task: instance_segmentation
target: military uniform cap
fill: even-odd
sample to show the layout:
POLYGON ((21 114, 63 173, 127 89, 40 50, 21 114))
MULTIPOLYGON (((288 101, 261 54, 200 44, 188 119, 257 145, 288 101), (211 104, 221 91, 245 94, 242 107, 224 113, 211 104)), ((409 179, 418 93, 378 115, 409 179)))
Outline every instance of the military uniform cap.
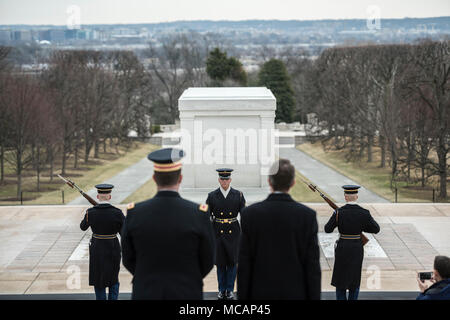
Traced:
POLYGON ((151 152, 147 157, 150 161, 154 162, 154 171, 159 172, 170 172, 180 170, 182 166, 181 160, 185 154, 183 150, 174 148, 164 148, 151 152))
POLYGON ((344 189, 344 193, 347 194, 356 194, 358 193, 358 189, 361 187, 357 185, 345 185, 341 187, 344 189))
POLYGON ((94 187, 96 188, 98 193, 101 194, 106 194, 111 193, 111 192, 114 187, 112 184, 99 184, 94 187))
POLYGON ((234 169, 226 168, 220 168, 215 170, 219 173, 219 178, 225 180, 230 179, 231 173, 233 170, 234 169))

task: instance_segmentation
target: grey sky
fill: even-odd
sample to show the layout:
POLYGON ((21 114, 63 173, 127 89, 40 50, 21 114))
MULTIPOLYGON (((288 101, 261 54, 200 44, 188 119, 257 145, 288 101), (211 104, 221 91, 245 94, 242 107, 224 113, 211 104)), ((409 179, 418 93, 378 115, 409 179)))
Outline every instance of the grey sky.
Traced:
POLYGON ((381 18, 425 17, 450 16, 450 0, 333 0, 186 0, 0 0, 0 24, 45 24, 66 25, 69 19, 73 19, 74 11, 67 12, 72 5, 76 5, 80 12, 80 24, 144 23, 163 22, 181 20, 234 20, 257 19, 301 20, 366 18, 378 10, 381 18), (377 6, 375 10, 370 6, 377 6))

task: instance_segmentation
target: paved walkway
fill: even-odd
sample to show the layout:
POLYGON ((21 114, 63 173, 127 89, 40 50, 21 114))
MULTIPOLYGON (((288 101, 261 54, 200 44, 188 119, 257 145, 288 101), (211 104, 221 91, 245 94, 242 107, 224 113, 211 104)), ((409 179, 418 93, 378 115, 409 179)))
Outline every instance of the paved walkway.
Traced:
MULTIPOLYGON (((316 160, 305 153, 295 148, 280 148, 279 153, 279 157, 289 159, 294 165, 297 170, 314 184, 321 190, 338 202, 345 202, 343 190, 340 186, 348 184, 358 184, 349 178, 337 172, 321 162, 316 160)), ((364 203, 388 203, 389 201, 365 188, 361 188, 359 191, 359 202, 364 203)))
MULTIPOLYGON (((129 167, 110 179, 102 183, 111 183, 115 186, 112 192, 112 204, 119 204, 143 185, 153 176, 153 166, 149 160, 146 157, 135 164, 129 167)), ((87 200, 81 196, 69 203, 69 205, 84 205, 88 204, 87 200)), ((86 192, 95 199, 97 192, 95 188, 86 192)))
MULTIPOLYGON (((343 192, 341 186, 345 184, 358 184, 329 167, 314 159, 298 149, 291 147, 281 147, 279 150, 280 157, 287 158, 291 160, 297 170, 303 175, 338 202, 344 202, 343 192)), ((115 187, 112 193, 112 204, 119 204, 143 185, 152 177, 153 171, 153 164, 146 158, 144 158, 103 183, 112 183, 115 187)), ((362 187, 359 193, 359 201, 362 203, 388 203, 389 201, 362 187)), ((192 201, 201 203, 205 201, 207 194, 210 190, 200 190, 182 189, 181 194, 192 201)), ((249 198, 247 202, 251 203, 262 200, 267 196, 268 190, 253 188, 256 190, 247 190, 249 198)), ((81 196, 67 204, 70 205, 87 205, 87 200, 81 196)), ((97 193, 95 188, 86 192, 95 199, 97 193)))

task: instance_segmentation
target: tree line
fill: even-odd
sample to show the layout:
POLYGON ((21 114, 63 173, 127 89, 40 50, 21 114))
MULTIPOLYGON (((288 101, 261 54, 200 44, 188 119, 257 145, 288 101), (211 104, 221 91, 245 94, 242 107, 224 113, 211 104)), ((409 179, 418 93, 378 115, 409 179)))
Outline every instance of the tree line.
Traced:
POLYGON ((447 162, 450 140, 450 62, 449 41, 433 41, 426 40, 413 44, 371 45, 348 47, 337 47, 324 50, 316 59, 293 59, 288 55, 283 57, 292 70, 298 70, 292 73, 297 106, 300 114, 315 113, 318 124, 310 127, 312 131, 325 133, 328 143, 336 149, 346 149, 348 159, 360 160, 365 156, 367 162, 373 162, 373 147, 378 146, 381 150, 380 167, 386 167, 388 156, 391 169, 391 188, 400 179, 413 180, 416 176, 420 181, 423 188, 432 177, 439 177, 439 196, 444 200, 447 196, 447 179, 449 168, 447 162))
MULTIPOLYGON (((41 173, 44 167, 48 168, 51 181, 54 175, 54 163, 56 158, 62 160, 61 170, 64 175, 67 168, 67 159, 71 154, 74 158, 74 169, 80 161, 88 162, 93 150, 93 157, 98 158, 100 148, 108 143, 116 147, 122 142, 127 140, 131 129, 143 135, 149 130, 147 112, 149 100, 146 84, 149 80, 136 56, 132 52, 118 51, 105 53, 96 51, 68 51, 62 50, 53 52, 47 69, 38 74, 27 73, 8 64, 6 59, 1 59, 0 82, 0 151, 1 181, 5 181, 4 167, 6 162, 11 164, 17 176, 17 198, 22 191, 22 175, 25 169, 31 166, 35 170, 37 178, 37 190, 39 191, 41 173), (83 159, 79 159, 82 149, 83 159)), ((3 47, 1 57, 6 57, 10 49, 3 47)))

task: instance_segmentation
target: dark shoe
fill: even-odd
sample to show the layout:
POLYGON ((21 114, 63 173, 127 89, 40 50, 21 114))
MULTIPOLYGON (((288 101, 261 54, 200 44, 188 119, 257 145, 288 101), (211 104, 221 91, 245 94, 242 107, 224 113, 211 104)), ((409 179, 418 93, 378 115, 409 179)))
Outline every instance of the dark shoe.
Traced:
POLYGON ((226 299, 229 300, 234 300, 234 296, 233 292, 227 291, 226 292, 226 299))
POLYGON ((218 300, 222 300, 226 299, 226 297, 225 292, 219 292, 218 295, 218 300))

